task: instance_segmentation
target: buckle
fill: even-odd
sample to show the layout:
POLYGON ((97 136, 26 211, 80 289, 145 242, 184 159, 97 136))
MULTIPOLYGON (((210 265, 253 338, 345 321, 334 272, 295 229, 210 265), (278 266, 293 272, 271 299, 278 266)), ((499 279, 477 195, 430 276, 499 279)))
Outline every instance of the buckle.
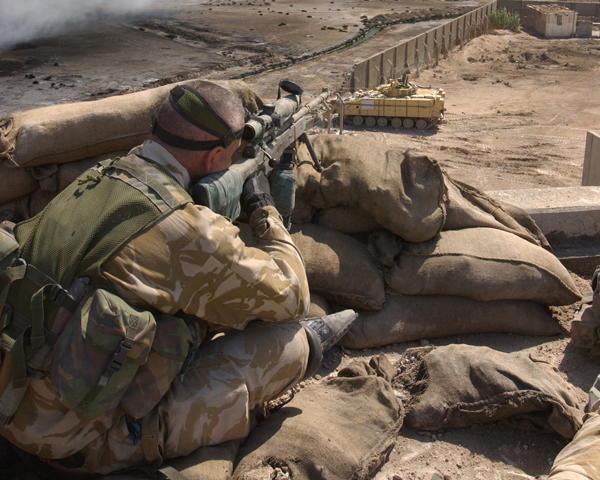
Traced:
POLYGON ((127 354, 131 351, 131 347, 126 346, 122 341, 114 352, 110 362, 106 370, 115 373, 117 373, 125 363, 127 359, 127 354))
POLYGON ((41 370, 35 369, 27 365, 26 368, 28 377, 34 377, 38 379, 44 379, 46 376, 46 372, 45 372, 41 370))
POLYGON ((69 295, 67 290, 58 284, 53 284, 50 288, 48 293, 44 296, 49 300, 60 307, 62 304, 69 295))

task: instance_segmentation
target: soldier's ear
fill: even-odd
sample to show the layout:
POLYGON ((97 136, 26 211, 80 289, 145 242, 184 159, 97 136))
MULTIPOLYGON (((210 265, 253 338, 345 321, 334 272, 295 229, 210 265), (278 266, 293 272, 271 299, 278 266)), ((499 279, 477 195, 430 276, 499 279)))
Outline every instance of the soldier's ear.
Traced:
POLYGON ((205 156, 203 160, 203 166, 205 174, 215 173, 224 170, 230 166, 226 163, 224 157, 226 148, 219 146, 209 151, 205 152, 205 156))
POLYGON ((205 165, 209 168, 209 172, 213 165, 214 165, 220 162, 221 157, 225 149, 225 148, 221 146, 218 146, 207 152, 206 159, 207 164, 205 165))

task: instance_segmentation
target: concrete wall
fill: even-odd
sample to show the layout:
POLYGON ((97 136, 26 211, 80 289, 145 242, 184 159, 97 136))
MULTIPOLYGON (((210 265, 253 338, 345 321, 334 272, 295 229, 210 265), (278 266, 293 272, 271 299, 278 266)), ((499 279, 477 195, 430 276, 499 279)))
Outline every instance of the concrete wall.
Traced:
POLYGON ((496 9, 496 0, 418 36, 404 41, 355 65, 349 79, 342 87, 343 92, 375 87, 386 82, 391 78, 401 78, 404 73, 419 72, 420 68, 436 64, 440 56, 444 56, 451 50, 457 46, 461 46, 473 38, 484 33, 487 29, 489 14, 496 9))
POLYGON ((538 33, 546 37, 569 37, 575 34, 577 18, 577 13, 569 10, 557 11, 541 11, 529 6, 527 10, 528 11, 526 24, 533 27, 538 33))
POLYGON ((567 268, 582 275, 592 275, 595 269, 600 263, 600 186, 583 186, 581 187, 567 187, 498 191, 490 191, 484 192, 493 198, 520 207, 528 213, 542 231, 553 248, 554 253, 567 268))
POLYGON ((587 131, 586 147, 583 170, 582 182, 582 186, 600 186, 600 135, 596 133, 587 131))
POLYGON ((541 5, 554 4, 576 11, 579 16, 596 17, 600 17, 600 3, 592 2, 582 2, 560 1, 557 2, 545 0, 498 0, 497 5, 498 8, 505 8, 510 11, 518 13, 522 17, 527 14, 527 5, 541 5))

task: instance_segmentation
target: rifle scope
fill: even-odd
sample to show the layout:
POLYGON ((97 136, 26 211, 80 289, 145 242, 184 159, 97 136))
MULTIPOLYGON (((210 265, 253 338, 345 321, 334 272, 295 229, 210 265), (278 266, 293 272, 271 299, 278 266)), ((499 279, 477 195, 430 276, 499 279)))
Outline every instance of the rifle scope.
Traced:
POLYGON ((281 128, 287 119, 291 117, 297 109, 301 101, 299 96, 293 95, 289 95, 279 99, 274 104, 264 104, 260 115, 252 117, 245 125, 242 136, 242 140, 251 141, 257 138, 263 138, 265 133, 273 127, 281 128))

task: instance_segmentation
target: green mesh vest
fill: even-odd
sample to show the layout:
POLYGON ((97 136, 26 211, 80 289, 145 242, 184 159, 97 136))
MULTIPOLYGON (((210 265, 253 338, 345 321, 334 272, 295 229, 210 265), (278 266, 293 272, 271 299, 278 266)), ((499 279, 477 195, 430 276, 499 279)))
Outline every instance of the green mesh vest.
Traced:
POLYGON ((87 171, 61 193, 38 215, 17 225, 14 231, 20 246, 18 271, 23 273, 12 279, 0 320, 1 344, 3 351, 11 354, 12 382, 0 396, 0 424, 18 405, 32 373, 26 364, 38 351, 51 349, 58 336, 50 333, 56 313, 61 305, 74 309, 73 302, 65 293, 75 278, 88 277, 93 286, 114 292, 114 287, 100 274, 100 266, 122 246, 135 236, 173 211, 192 201, 181 185, 161 166, 133 155, 106 161, 87 171))

